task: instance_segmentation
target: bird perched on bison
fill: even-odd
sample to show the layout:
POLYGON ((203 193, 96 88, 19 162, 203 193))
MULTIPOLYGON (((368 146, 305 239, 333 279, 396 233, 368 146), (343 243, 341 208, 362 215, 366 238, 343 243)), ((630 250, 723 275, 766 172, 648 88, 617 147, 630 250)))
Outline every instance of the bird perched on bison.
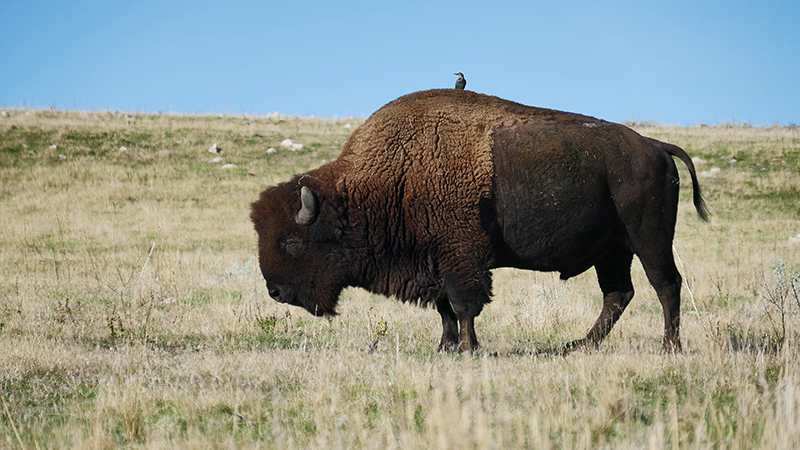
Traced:
POLYGON ((453 74, 458 76, 458 78, 455 84, 455 89, 460 90, 464 90, 466 86, 466 80, 463 74, 463 73, 458 72, 460 73, 455 73, 453 74))
POLYGON ((473 321, 491 299, 492 269, 502 267, 558 272, 564 280, 594 267, 604 299, 599 318, 584 338, 567 345, 596 345, 605 338, 632 298, 631 265, 634 254, 639 258, 664 310, 664 348, 679 351, 681 277, 671 254, 680 191, 675 156, 689 168, 695 208, 704 220, 707 215, 692 161, 681 148, 642 136, 622 125, 580 115, 532 107, 468 91, 445 89, 411 93, 380 108, 352 133, 338 159, 264 191, 252 206, 251 215, 258 237, 259 264, 270 296, 280 302, 302 307, 314 315, 335 315, 339 296, 344 287, 353 286, 408 302, 434 306, 441 317, 443 329, 439 350, 471 351, 479 346, 473 321))

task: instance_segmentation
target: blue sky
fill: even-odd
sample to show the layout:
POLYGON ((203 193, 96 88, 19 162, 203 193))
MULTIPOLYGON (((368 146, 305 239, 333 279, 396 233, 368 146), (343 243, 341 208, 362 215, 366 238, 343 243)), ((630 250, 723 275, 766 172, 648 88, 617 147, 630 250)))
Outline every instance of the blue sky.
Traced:
POLYGON ((458 71, 465 73, 469 89, 531 105, 581 113, 619 122, 632 119, 684 125, 713 124, 729 121, 763 124, 800 124, 800 0, 724 1, 496 1, 316 2, 299 0, 271 1, 72 1, 0 0, 0 107, 17 107, 195 113, 264 114, 271 112, 329 117, 366 116, 392 99, 417 90, 453 86, 458 71))

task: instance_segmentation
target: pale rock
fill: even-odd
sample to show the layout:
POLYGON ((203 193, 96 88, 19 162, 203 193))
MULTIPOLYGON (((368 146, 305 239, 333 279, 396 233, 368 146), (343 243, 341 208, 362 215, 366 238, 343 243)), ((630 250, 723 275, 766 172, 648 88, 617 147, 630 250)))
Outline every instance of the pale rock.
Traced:
POLYGON ((274 154, 278 151, 274 148, 270 148, 266 150, 267 155, 268 154, 274 154))
POLYGON ((230 169, 236 168, 236 166, 237 165, 233 164, 228 163, 230 164, 226 164, 222 166, 221 165, 221 169, 227 170, 230 169))
POLYGON ((285 139, 280 143, 280 147, 288 149, 291 149, 293 145, 293 141, 290 139, 285 139))
POLYGON ((223 158, 218 156, 219 157, 216 157, 209 161, 212 163, 218 163, 223 161, 223 158))

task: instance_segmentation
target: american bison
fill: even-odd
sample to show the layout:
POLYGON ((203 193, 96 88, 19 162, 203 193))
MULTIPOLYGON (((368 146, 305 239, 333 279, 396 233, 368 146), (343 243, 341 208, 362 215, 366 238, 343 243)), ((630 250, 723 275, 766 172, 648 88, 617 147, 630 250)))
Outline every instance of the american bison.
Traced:
POLYGON ((417 92, 392 101, 370 116, 348 139, 338 159, 262 192, 252 206, 251 217, 257 233, 260 266, 270 296, 279 302, 300 306, 316 316, 333 315, 341 291, 350 285, 419 305, 434 305, 442 318, 441 350, 471 351, 478 346, 473 320, 491 300, 491 268, 504 267, 557 272, 565 280, 594 267, 604 298, 601 314, 585 338, 571 345, 597 345, 609 332, 635 294, 630 273, 633 254, 638 256, 663 308, 665 323, 664 348, 680 351, 679 327, 681 278, 673 259, 672 246, 678 205, 679 179, 673 156, 687 164, 691 176, 695 209, 704 220, 708 218, 691 159, 681 148, 640 135, 625 126, 582 115, 537 108, 474 92, 448 89, 417 92))

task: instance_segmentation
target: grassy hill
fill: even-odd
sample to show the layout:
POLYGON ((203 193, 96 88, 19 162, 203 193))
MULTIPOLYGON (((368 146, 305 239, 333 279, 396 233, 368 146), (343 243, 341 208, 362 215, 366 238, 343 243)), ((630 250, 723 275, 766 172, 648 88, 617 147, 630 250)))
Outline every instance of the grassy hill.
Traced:
POLYGON ((335 158, 360 119, 332 120, 274 116, 209 116, 10 110, 0 117, 0 384, 4 446, 34 448, 604 448, 786 448, 800 441, 800 243, 789 238, 800 234, 800 130, 796 127, 675 127, 631 124, 642 134, 679 145, 700 161, 701 184, 713 214, 710 224, 701 223, 691 205, 685 167, 675 246, 683 276, 683 354, 660 354, 663 320, 660 304, 636 261, 634 265, 635 299, 600 349, 559 356, 542 351, 583 336, 595 320, 603 301, 592 270, 564 283, 556 274, 495 270, 495 298, 476 321, 483 350, 474 356, 435 353, 441 328, 438 314, 354 289, 345 290, 336 319, 319 319, 269 299, 258 269, 248 207, 262 189, 335 158), (305 146, 297 152, 279 147, 286 138, 305 146), (223 150, 221 156, 207 152, 214 143, 223 150))

